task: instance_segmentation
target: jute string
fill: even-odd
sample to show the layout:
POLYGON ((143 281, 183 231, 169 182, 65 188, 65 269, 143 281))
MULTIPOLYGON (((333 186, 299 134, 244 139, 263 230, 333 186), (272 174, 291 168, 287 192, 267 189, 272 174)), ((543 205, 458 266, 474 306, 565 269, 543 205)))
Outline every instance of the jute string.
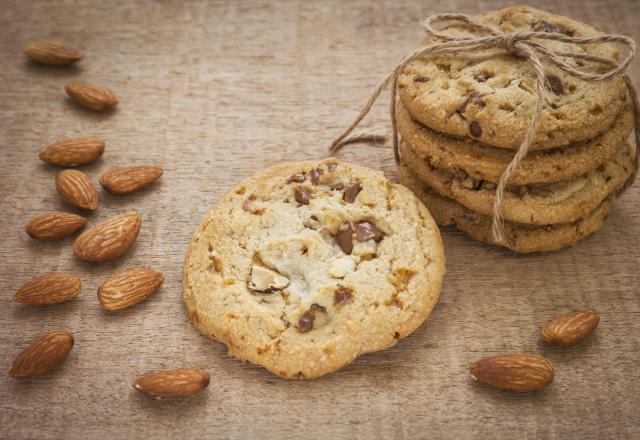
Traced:
MULTIPOLYGON (((369 112, 379 96, 386 87, 391 85, 390 115, 391 119, 394 159, 399 163, 398 133, 395 112, 397 100, 397 86, 398 76, 413 59, 427 55, 480 51, 490 49, 499 49, 527 60, 534 70, 536 82, 536 104, 534 114, 525 136, 499 180, 492 209, 492 234, 497 243, 503 242, 503 226, 502 207, 505 190, 515 170, 527 154, 533 141, 543 108, 546 92, 544 67, 541 60, 543 57, 549 62, 570 75, 583 80, 594 81, 606 80, 623 73, 634 56, 636 44, 632 38, 621 35, 609 34, 587 37, 574 37, 559 33, 547 32, 524 32, 506 33, 478 21, 465 14, 442 13, 431 16, 421 23, 427 35, 432 36, 441 41, 416 49, 400 61, 393 70, 374 90, 358 115, 347 129, 333 141, 328 150, 333 153, 346 144, 363 140, 348 138, 352 132, 369 112), (627 47, 628 53, 621 62, 602 57, 584 54, 551 51, 535 40, 551 40, 578 45, 613 43, 618 43, 627 47), (457 37, 449 35, 443 30, 434 29, 434 24, 443 22, 459 22, 479 36, 469 37, 457 37), (581 70, 568 64, 566 59, 583 60, 598 64, 607 69, 604 73, 594 73, 581 70)), ((636 141, 640 140, 638 133, 640 122, 637 109, 636 93, 628 77, 623 77, 629 89, 636 120, 636 141)), ((636 148, 640 148, 640 144, 636 143, 636 148)), ((638 153, 636 153, 636 171, 638 153)))

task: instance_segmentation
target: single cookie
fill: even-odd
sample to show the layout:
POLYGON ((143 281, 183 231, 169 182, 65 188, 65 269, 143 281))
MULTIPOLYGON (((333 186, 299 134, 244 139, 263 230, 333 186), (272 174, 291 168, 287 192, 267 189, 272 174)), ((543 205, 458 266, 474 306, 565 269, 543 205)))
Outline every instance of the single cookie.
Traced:
POLYGON ((362 354, 388 348, 411 333, 427 318, 438 298, 444 272, 444 254, 438 228, 423 204, 406 187, 390 183, 381 172, 331 159, 321 161, 279 165, 244 181, 215 204, 196 233, 187 252, 184 269, 184 299, 190 319, 201 332, 227 345, 231 356, 261 365, 279 376, 293 379, 318 377, 338 369, 362 354))
MULTIPOLYGON (((504 225, 505 242, 500 245, 518 253, 526 253, 555 251, 573 245, 601 228, 613 206, 613 197, 609 196, 591 212, 572 223, 538 226, 506 221, 504 225)), ((406 165, 401 165, 397 171, 397 181, 406 186, 427 206, 437 223, 442 226, 455 225, 473 239, 491 244, 497 244, 492 235, 492 223, 490 217, 472 211, 453 200, 439 195, 438 193, 424 185, 406 165)))
MULTIPOLYGON (((461 137, 469 137, 488 145, 516 150, 524 138, 534 115, 536 103, 535 74, 530 62, 523 58, 508 54, 501 50, 488 50, 469 53, 458 53, 418 58, 410 62, 398 77, 399 94, 403 104, 413 117, 434 130, 461 137)), ((547 84, 545 101, 532 149, 554 148, 591 139, 609 128, 620 111, 626 98, 626 86, 621 76, 604 81, 587 81, 571 76, 543 59, 547 84)), ((526 6, 517 6, 481 15, 476 18, 505 32, 556 32, 578 37, 599 35, 595 29, 566 17, 558 16, 526 6)), ((576 45, 549 40, 535 40, 555 53, 575 53, 616 59, 620 57, 617 49, 610 44, 576 45)), ((587 61, 567 59, 569 64, 581 70, 602 73, 603 67, 587 61)), ((478 37, 460 25, 452 24, 446 28, 449 34, 461 37, 478 37)))
MULTIPOLYGON (((473 179, 497 183, 505 169, 513 158, 515 152, 485 145, 467 138, 462 139, 438 133, 414 120, 403 106, 399 103, 396 109, 398 128, 401 135, 414 149, 419 156, 429 161, 432 166, 456 173, 464 170, 473 179)), ((634 124, 633 111, 627 105, 618 116, 610 129, 588 141, 560 149, 532 151, 522 160, 512 177, 511 182, 517 185, 547 182, 556 182, 584 174, 598 167, 611 158, 628 139, 634 124)))
MULTIPOLYGON (((585 175, 559 182, 526 185, 520 186, 510 185, 503 198, 502 211, 504 219, 521 223, 542 225, 564 223, 569 223, 577 220, 596 208, 608 195, 622 188, 634 171, 635 148, 625 145, 606 163, 585 175)), ((481 214, 490 215, 494 203, 496 184, 472 179, 463 172, 456 174, 431 166, 428 161, 422 160, 407 142, 403 141, 400 146, 403 161, 413 170, 420 180, 443 196, 453 199, 462 205, 481 214)))

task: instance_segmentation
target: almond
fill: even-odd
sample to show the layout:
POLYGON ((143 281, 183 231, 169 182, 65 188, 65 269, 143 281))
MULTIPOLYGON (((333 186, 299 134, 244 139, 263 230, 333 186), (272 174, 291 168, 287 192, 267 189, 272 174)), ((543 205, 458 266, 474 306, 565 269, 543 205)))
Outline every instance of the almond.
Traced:
POLYGON ((56 189, 64 201, 73 206, 87 210, 95 210, 98 206, 98 195, 94 186, 86 174, 78 170, 63 170, 57 174, 55 182, 56 189))
POLYGON ((122 168, 114 168, 104 173, 100 178, 100 184, 108 191, 114 194, 125 194, 137 191, 141 189, 146 188, 162 176, 163 170, 161 167, 148 165, 149 166, 141 166, 122 168))
POLYGON ((34 42, 24 50, 25 55, 30 59, 37 62, 49 65, 69 65, 75 63, 83 58, 83 54, 76 50, 69 48, 57 43, 44 41, 40 41, 38 42, 34 42))
POLYGON ((551 344, 566 346, 577 344, 591 334, 597 327, 599 323, 599 315, 594 309, 586 309, 570 314, 562 316, 547 323, 540 331, 540 337, 545 341, 551 344))
POLYGON ((84 217, 74 214, 62 212, 52 212, 54 213, 43 214, 32 218, 27 224, 25 228, 27 234, 33 238, 44 241, 49 241, 61 239, 71 235, 85 225, 86 221, 84 217))
POLYGON ((74 82, 65 85, 65 91, 72 100, 79 105, 97 111, 103 112, 115 108, 118 103, 118 99, 114 93, 108 89, 84 83, 74 82))
POLYGON ((50 272, 37 277, 26 283, 18 290, 15 296, 16 301, 24 304, 37 305, 44 305, 60 303, 71 300, 79 294, 81 290, 81 281, 79 277, 70 273, 60 272, 50 272))
POLYGON ((133 384, 135 389, 157 399, 165 398, 184 397, 193 395, 205 389, 209 384, 210 380, 210 376, 208 372, 202 369, 194 368, 183 368, 179 369, 154 372, 149 373, 135 380, 133 384))
POLYGON ((98 159, 103 153, 105 146, 105 142, 99 139, 93 138, 74 138, 62 140, 50 145, 39 153, 39 158, 43 161, 50 164, 64 167, 81 165, 85 165, 98 159))
POLYGON ((553 365, 547 360, 541 357, 530 355, 504 355, 484 358, 472 364, 469 368, 471 376, 478 381, 500 389, 518 392, 527 392, 539 390, 550 384, 554 380, 555 371, 553 365))
POLYGON ((141 221, 140 215, 135 212, 128 212, 110 218, 92 227, 81 234, 75 241, 73 247, 74 254, 82 260, 91 262, 100 263, 112 260, 117 258, 124 254, 136 239, 140 229, 141 221))
POLYGON ((36 339, 17 356, 13 363, 10 371, 10 375, 15 378, 26 379, 41 375, 47 372, 62 362, 69 354, 74 344, 74 339, 72 335, 66 331, 61 330, 48 333, 36 339))
POLYGON ((98 291, 98 298, 103 308, 109 311, 117 311, 134 305, 144 300, 158 289, 164 281, 164 277, 162 273, 148 268, 130 269, 114 275, 105 281, 98 291))

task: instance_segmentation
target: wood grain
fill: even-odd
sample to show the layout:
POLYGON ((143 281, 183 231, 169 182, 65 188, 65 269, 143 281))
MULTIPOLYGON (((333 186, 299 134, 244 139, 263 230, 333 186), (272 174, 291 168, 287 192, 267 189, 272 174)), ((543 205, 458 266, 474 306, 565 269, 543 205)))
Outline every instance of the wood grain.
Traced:
MULTIPOLYGON (((0 437, 5 438, 223 438, 496 438, 587 439, 640 437, 640 270, 640 186, 637 182, 621 199, 603 230, 572 249, 548 255, 519 256, 477 243, 450 228, 443 231, 449 265, 441 300, 425 326, 390 350, 365 356, 339 372, 311 382, 285 382, 256 367, 226 357, 224 348, 197 333, 187 320, 181 300, 182 261, 189 239, 211 205, 239 180, 278 162, 322 157, 332 138, 351 121, 372 88, 420 38, 419 19, 436 12, 457 11, 472 13, 504 6, 511 2, 458 0, 412 1, 177 1, 107 2, 76 0, 61 2, 4 0, 0 12, 0 214, 0 370, 0 437), (44 212, 69 209, 56 194, 53 181, 57 169, 37 160, 38 150, 63 137, 99 137, 108 142, 103 158, 83 169, 96 184, 100 174, 111 167, 157 163, 165 167, 164 177, 150 188, 125 197, 100 192, 100 208, 89 215, 89 226, 118 212, 134 209, 142 212, 142 228, 136 244, 122 259, 99 266, 82 263, 71 255, 72 238, 46 244, 30 239, 23 231, 28 218, 44 212), (541 354, 552 360, 558 372, 554 383, 540 394, 527 396, 506 394, 471 382, 467 365, 480 357, 513 352, 541 354), (22 384, 7 376, 12 359, 36 336, 62 327, 73 333, 77 344, 64 365, 45 377, 22 384), (115 271, 146 266, 164 272, 165 285, 149 300, 118 314, 103 313, 96 297, 97 287, 115 271), (130 386, 133 379, 150 370, 199 366, 211 372, 211 384, 205 392, 188 400, 158 402, 143 397, 130 386), (70 271, 81 276, 84 288, 77 299, 62 305, 33 308, 13 303, 13 295, 23 282, 47 271, 70 271), (597 333, 579 346, 563 349, 537 343, 538 328, 556 315, 591 306, 602 314, 597 333), (76 106, 65 97, 63 85, 73 79, 111 88, 122 100, 114 114, 96 114, 76 106), (21 50, 36 39, 56 40, 85 52, 86 58, 72 68, 44 67, 27 62, 21 50)), ((546 1, 531 4, 591 23, 606 32, 626 32, 640 40, 640 10, 635 0, 546 1)), ((382 169, 393 177, 392 151, 389 146, 352 145, 339 155, 344 159, 382 169)), ((364 126, 382 132, 389 131, 385 103, 379 104, 364 126)), ((636 60, 629 72, 638 86, 640 63, 636 60)))

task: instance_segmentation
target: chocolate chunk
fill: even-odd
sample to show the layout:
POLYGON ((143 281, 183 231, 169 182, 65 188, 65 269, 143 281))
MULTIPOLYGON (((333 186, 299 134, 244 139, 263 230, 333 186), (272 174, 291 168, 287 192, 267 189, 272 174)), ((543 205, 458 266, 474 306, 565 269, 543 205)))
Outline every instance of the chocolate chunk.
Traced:
POLYGON ((330 185, 330 189, 333 190, 342 190, 344 188, 344 184, 342 183, 337 183, 330 185))
POLYGON ((320 168, 315 168, 310 171, 310 178, 313 185, 318 185, 319 183, 320 176, 324 173, 324 170, 320 168))
POLYGON ((310 332, 313 328, 313 323, 315 319, 315 314, 313 310, 309 309, 300 316, 298 323, 298 330, 302 333, 310 332))
POLYGON ((371 223, 367 221, 362 221, 355 224, 355 236, 358 241, 364 242, 372 239, 377 242, 381 241, 384 236, 384 233, 378 229, 371 223))
POLYGON ((334 292, 334 305, 343 305, 351 301, 352 297, 353 297, 352 292, 352 290, 341 286, 334 292))
POLYGON ((347 202, 348 203, 354 203, 354 202, 358 195, 361 190, 359 183, 350 183, 345 186, 343 196, 343 200, 347 202))
POLYGON ((470 125, 470 133, 475 137, 480 137, 482 134, 482 129, 480 125, 477 121, 472 121, 470 125))
POLYGON ((338 164, 336 163, 329 163, 328 166, 328 171, 332 172, 333 171, 336 169, 338 164))
POLYGON ((414 77, 414 82, 422 83, 427 82, 431 79, 430 78, 423 76, 418 76, 414 77))
POLYGON ((353 236, 354 230, 351 222, 343 222, 339 227, 338 233, 335 235, 336 241, 339 247, 348 255, 350 255, 353 249, 353 236))
POLYGON ((296 201, 303 205, 308 205, 311 197, 311 195, 308 190, 308 189, 303 186, 297 186, 294 192, 294 197, 296 201))
POLYGON ((545 81, 547 85, 550 89, 555 95, 564 95, 564 87, 562 81, 556 75, 550 74, 545 75, 545 81))
POLYGON ((288 180, 286 181, 289 183, 295 182, 297 183, 301 183, 305 181, 306 177, 302 174, 295 174, 291 176, 290 176, 288 180))
POLYGON ((538 32, 555 33, 559 33, 571 36, 572 34, 570 31, 557 25, 552 24, 544 20, 540 20, 533 23, 531 27, 534 31, 538 32))

